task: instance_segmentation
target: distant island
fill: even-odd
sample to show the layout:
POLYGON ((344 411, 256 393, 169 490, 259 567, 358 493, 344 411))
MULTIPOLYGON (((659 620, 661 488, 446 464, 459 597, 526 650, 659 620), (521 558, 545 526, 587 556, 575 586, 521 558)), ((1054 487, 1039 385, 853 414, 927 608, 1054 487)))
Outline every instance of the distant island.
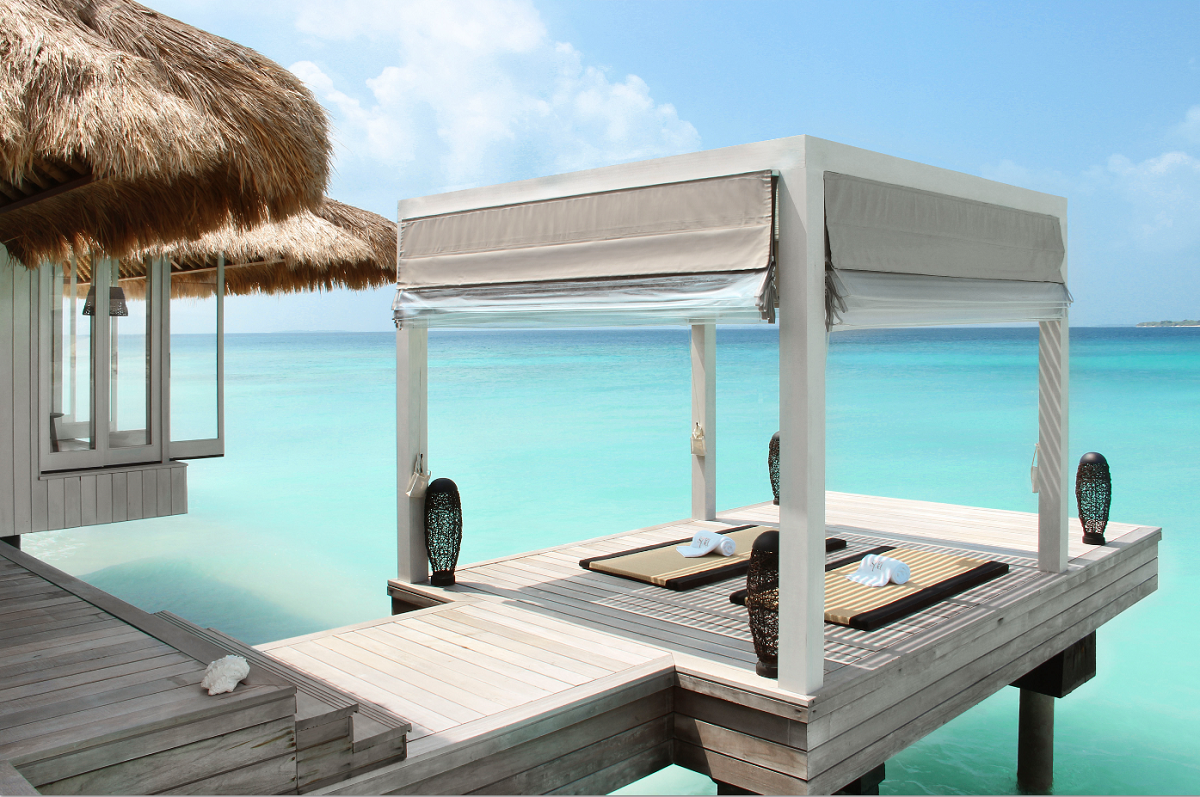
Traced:
POLYGON ((1166 320, 1162 321, 1146 322, 1137 323, 1136 327, 1200 327, 1200 320, 1189 320, 1175 321, 1166 320))

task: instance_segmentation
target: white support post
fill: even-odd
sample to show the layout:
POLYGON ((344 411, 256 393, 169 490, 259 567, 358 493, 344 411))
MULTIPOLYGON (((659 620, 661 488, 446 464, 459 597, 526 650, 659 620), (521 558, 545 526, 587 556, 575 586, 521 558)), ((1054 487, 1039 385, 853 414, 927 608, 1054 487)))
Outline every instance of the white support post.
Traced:
POLYGON ((156 446, 160 457, 165 453, 169 455, 169 440, 164 434, 163 419, 164 393, 169 393, 168 379, 170 374, 165 369, 160 355, 167 332, 164 328, 164 315, 161 296, 161 286, 171 265, 167 258, 144 258, 146 273, 146 312, 148 316, 148 326, 146 343, 150 381, 149 405, 146 419, 149 442, 156 446))
POLYGON ((780 241, 777 269, 780 299, 780 518, 778 686, 800 694, 813 694, 823 683, 823 630, 825 538, 825 377, 826 341, 824 301, 823 173, 810 162, 806 168, 785 169, 781 175, 777 208, 780 241))
POLYGON ((430 469, 427 447, 427 350, 428 330, 423 328, 402 328, 397 331, 397 528, 398 580, 407 583, 421 583, 428 579, 428 556, 424 535, 423 498, 409 498, 406 494, 410 477, 419 460, 423 461, 425 470, 430 469))
POLYGON ((109 448, 111 427, 109 423, 110 413, 110 339, 109 330, 111 321, 109 296, 111 261, 108 257, 95 257, 92 262, 91 285, 95 297, 91 339, 94 386, 91 413, 93 436, 93 450, 101 452, 95 456, 101 464, 107 460, 109 448))
POLYGON ((69 313, 69 343, 70 347, 69 360, 70 377, 69 408, 65 410, 68 420, 72 423, 76 422, 78 393, 77 370, 77 314, 78 268, 76 255, 72 255, 71 260, 69 313))
POLYGON ((692 455, 692 519, 713 521, 716 517, 716 341, 715 324, 692 324, 691 329, 692 431, 698 423, 704 434, 705 456, 692 455))
MULTIPOLYGON (((217 443, 219 454, 224 456, 224 426, 224 313, 225 279, 225 257, 222 251, 218 256, 215 291, 216 301, 216 363, 217 371, 216 375, 217 443)), ((166 267, 169 269, 169 260, 166 267)))
POLYGON ((171 366, 171 279, 172 275, 170 259, 162 258, 160 270, 156 273, 162 277, 156 281, 160 340, 159 361, 161 371, 160 419, 161 461, 165 463, 170 461, 171 449, 171 381, 173 377, 171 366))
MULTIPOLYGON (((119 413, 119 337, 120 317, 114 316, 109 319, 110 335, 109 365, 110 369, 109 404, 109 434, 119 429, 118 417, 119 413)), ((118 287, 118 280, 114 278, 111 287, 118 287)))
POLYGON ((1068 407, 1069 329, 1066 317, 1061 320, 1039 322, 1039 367, 1038 558, 1039 570, 1056 574, 1066 570, 1068 558, 1068 512, 1071 494, 1068 461, 1068 407))

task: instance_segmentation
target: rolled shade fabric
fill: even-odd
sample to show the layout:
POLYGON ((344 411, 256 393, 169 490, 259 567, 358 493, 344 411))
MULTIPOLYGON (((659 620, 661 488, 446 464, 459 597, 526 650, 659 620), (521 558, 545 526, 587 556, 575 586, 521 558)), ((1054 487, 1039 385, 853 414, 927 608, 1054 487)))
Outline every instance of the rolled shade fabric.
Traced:
POLYGON ((1063 318, 1072 299, 1063 282, 1062 269, 1065 251, 1058 217, 834 173, 824 173, 827 258, 826 269, 827 329, 1037 321, 1063 318))
POLYGON ((774 182, 770 171, 619 190, 401 220, 398 292, 392 308, 397 322, 420 319, 425 325, 476 325, 680 323, 773 319, 774 182))
POLYGON ((1058 217, 834 173, 824 173, 827 234, 832 263, 835 269, 962 278, 1063 283, 1062 267, 1065 251, 1058 217))
POLYGON ((749 324, 774 319, 775 294, 772 274, 760 270, 711 274, 628 277, 585 281, 554 281, 498 285, 428 288, 398 291, 393 304, 394 319, 435 327, 580 327, 715 323, 749 324))
POLYGON ((1065 317, 1071 298, 1065 286, 1059 283, 1012 280, 988 280, 843 270, 828 272, 827 286, 835 292, 830 326, 834 330, 983 323, 1002 323, 1053 320, 1065 317))

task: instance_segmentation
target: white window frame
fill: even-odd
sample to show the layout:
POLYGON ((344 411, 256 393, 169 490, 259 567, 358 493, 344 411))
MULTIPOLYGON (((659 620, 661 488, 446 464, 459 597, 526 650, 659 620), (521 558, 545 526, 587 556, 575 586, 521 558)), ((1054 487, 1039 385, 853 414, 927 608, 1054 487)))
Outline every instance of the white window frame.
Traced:
MULTIPOLYGON (((167 378, 164 384, 164 438, 169 440, 169 458, 173 460, 218 457, 224 456, 224 334, 223 325, 224 313, 225 273, 224 254, 218 257, 216 272, 216 390, 217 434, 215 438, 176 440, 170 438, 170 335, 169 300, 162 305, 167 309, 164 324, 164 347, 167 378)), ((164 288, 166 296, 170 297, 170 274, 168 268, 164 288)))
POLYGON ((111 448, 109 402, 111 374, 110 352, 111 336, 108 296, 112 260, 97 257, 92 270, 92 282, 97 297, 93 331, 89 339, 94 377, 90 394, 94 444, 91 449, 80 451, 53 451, 51 444, 52 379, 51 340, 56 331, 53 327, 53 302, 62 300, 55 288, 52 268, 39 268, 40 294, 47 299, 41 302, 39 346, 40 360, 44 365, 39 368, 39 427, 41 472, 105 467, 113 465, 144 464, 162 461, 163 423, 161 358, 155 354, 162 350, 163 341, 162 260, 147 261, 147 294, 150 299, 147 342, 150 351, 147 426, 150 441, 147 445, 111 448))
MULTIPOLYGON (((79 451, 53 451, 51 443, 52 381, 51 342, 53 334, 53 302, 60 299, 55 290, 53 268, 39 268, 41 307, 39 317, 39 391, 38 426, 41 473, 115 466, 166 463, 171 460, 224 456, 224 351, 223 328, 224 260, 219 259, 217 271, 216 345, 217 437, 188 440, 170 440, 170 261, 165 258, 150 258, 146 263, 149 310, 148 332, 149 360, 149 402, 147 424, 150 442, 144 446, 112 448, 109 440, 110 352, 111 328, 107 301, 97 300, 93 333, 89 338, 94 375, 90 398, 95 444, 91 449, 79 451)), ((111 259, 96 258, 92 277, 98 297, 108 297, 111 270, 111 259)))

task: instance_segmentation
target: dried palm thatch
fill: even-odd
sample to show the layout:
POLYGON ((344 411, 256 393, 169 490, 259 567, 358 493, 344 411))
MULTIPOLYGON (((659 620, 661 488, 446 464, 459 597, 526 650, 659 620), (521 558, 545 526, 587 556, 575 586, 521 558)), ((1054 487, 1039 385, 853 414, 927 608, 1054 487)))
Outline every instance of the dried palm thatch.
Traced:
POLYGON ((0 4, 0 243, 28 266, 91 249, 120 257, 153 245, 198 236, 227 224, 245 228, 319 206, 328 178, 330 149, 326 114, 297 77, 254 51, 191 27, 129 0, 3 0, 0 4))
POLYGON ((132 299, 144 295, 145 257, 167 256, 172 262, 172 296, 207 297, 214 293, 218 258, 224 255, 226 293, 231 295, 274 294, 341 288, 361 290, 395 283, 397 234, 396 224, 381 216, 326 198, 316 212, 303 212, 280 222, 266 224, 245 232, 229 225, 194 241, 153 248, 120 262, 121 284, 132 299))

